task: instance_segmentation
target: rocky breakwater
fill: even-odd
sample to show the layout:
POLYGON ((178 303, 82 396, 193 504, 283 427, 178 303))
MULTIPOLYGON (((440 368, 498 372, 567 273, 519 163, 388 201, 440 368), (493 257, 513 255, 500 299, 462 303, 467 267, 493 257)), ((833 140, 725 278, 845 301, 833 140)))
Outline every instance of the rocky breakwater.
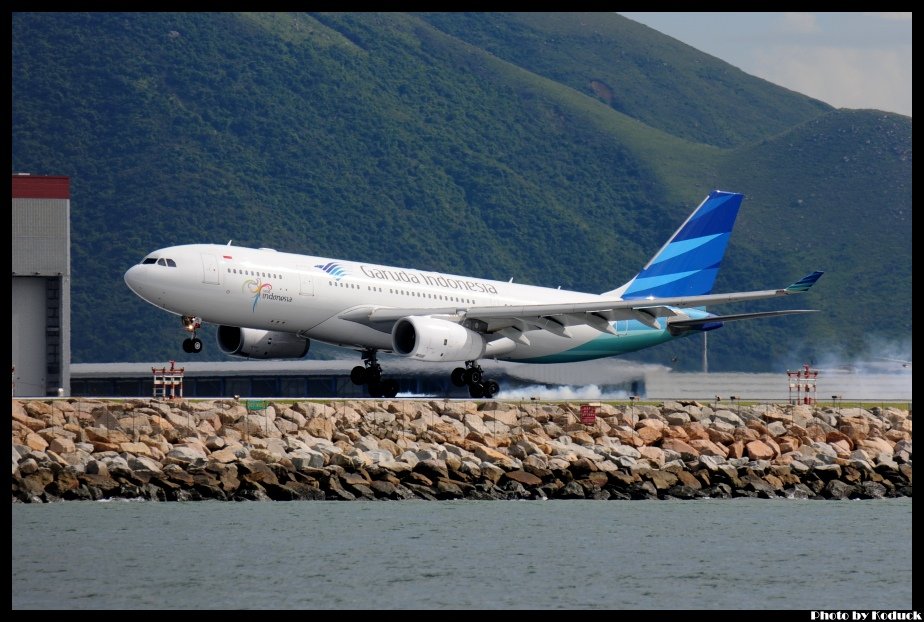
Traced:
POLYGON ((258 410, 236 401, 167 401, 136 399, 121 401, 66 400, 12 402, 12 501, 35 502, 76 499, 141 498, 154 500, 433 499, 682 499, 731 497, 861 499, 912 495, 912 419, 910 411, 893 408, 829 408, 764 404, 727 410, 694 403, 667 402, 660 405, 602 405, 592 426, 580 423, 580 404, 430 401, 270 402, 258 410))

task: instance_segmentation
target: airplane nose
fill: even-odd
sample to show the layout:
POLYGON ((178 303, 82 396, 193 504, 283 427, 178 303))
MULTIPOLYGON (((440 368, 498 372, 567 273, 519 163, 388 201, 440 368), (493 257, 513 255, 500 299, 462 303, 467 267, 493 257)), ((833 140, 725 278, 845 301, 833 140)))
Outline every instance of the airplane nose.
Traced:
POLYGON ((130 289, 139 296, 141 295, 140 286, 141 286, 139 273, 141 269, 141 265, 135 265, 125 272, 124 278, 125 282, 130 289))

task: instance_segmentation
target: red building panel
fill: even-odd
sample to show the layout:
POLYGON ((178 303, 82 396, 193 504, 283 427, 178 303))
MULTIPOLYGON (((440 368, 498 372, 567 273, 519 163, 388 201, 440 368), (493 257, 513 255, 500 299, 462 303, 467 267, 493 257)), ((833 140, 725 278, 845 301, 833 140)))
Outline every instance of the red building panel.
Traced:
POLYGON ((69 177, 63 176, 45 176, 17 175, 13 174, 12 179, 12 198, 65 199, 70 199, 69 177))

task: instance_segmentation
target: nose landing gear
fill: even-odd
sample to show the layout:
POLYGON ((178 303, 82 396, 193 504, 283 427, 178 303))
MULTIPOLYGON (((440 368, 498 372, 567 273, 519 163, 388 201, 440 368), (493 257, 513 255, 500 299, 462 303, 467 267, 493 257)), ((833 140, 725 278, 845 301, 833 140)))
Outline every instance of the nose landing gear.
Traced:
POLYGON ((190 316, 182 316, 181 320, 184 328, 187 332, 191 333, 191 337, 185 339, 182 344, 183 352, 192 353, 200 353, 203 347, 202 341, 196 335, 197 330, 201 327, 201 318, 190 316))

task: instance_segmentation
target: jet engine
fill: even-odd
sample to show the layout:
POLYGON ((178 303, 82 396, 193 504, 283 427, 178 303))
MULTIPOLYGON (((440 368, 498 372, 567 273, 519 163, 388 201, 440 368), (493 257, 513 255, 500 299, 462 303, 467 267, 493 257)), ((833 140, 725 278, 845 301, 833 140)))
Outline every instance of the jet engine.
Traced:
POLYGON ((291 333, 244 328, 220 325, 217 332, 217 339, 220 350, 227 354, 246 358, 269 359, 289 359, 302 358, 309 351, 310 341, 291 333))
POLYGON ((457 323, 428 316, 412 316, 400 319, 395 324, 392 331, 392 343, 394 352, 418 360, 435 362, 442 361, 462 361, 475 360, 483 356, 487 344, 481 334, 466 328, 457 323))

